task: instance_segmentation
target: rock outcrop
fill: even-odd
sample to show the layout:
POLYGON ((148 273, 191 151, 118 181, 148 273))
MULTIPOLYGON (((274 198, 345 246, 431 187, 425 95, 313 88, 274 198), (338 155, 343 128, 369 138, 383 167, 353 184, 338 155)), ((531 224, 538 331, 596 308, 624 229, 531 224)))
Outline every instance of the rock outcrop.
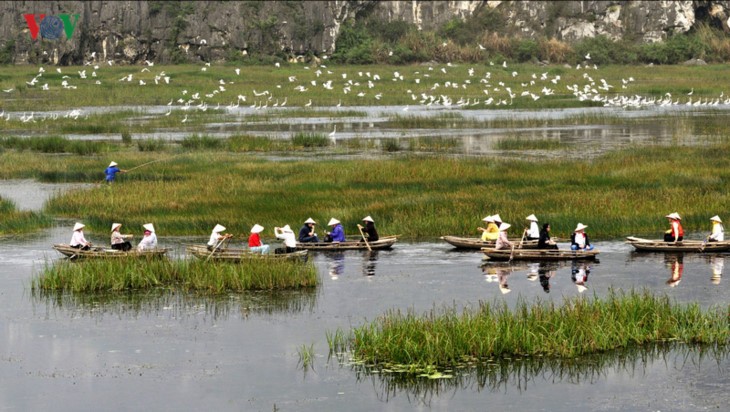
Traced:
POLYGON ((167 62, 235 60, 249 58, 252 54, 305 55, 324 55, 332 53, 342 25, 352 19, 373 18, 385 21, 406 21, 423 30, 435 30, 454 18, 465 19, 485 8, 491 8, 504 20, 505 34, 533 38, 549 37, 570 42, 583 38, 603 35, 613 39, 627 38, 647 42, 658 42, 671 34, 687 32, 701 22, 729 31, 730 1, 395 1, 351 0, 266 2, 252 1, 225 2, 159 1, 97 1, 0 1, 0 54, 10 55, 15 63, 39 62, 63 65, 93 61, 100 62, 111 60, 122 63, 137 63, 145 60, 167 62))

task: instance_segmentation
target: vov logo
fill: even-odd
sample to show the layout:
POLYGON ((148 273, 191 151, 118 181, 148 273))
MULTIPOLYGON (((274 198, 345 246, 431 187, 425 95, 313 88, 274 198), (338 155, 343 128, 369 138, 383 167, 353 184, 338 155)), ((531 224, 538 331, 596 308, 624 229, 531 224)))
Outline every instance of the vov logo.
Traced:
POLYGON ((70 15, 68 14, 60 14, 57 16, 47 16, 44 14, 23 14, 29 28, 32 40, 36 40, 39 33, 43 39, 50 40, 58 40, 65 31, 67 39, 71 39, 79 18, 79 14, 70 15))

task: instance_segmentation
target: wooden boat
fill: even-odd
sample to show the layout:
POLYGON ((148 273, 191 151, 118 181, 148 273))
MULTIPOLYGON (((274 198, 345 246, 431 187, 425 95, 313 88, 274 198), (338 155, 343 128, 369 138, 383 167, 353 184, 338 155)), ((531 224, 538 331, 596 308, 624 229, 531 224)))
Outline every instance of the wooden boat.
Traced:
MULTIPOLYGON (((494 247, 496 241, 484 241, 479 238, 473 238, 453 236, 442 236, 439 238, 459 249, 470 249, 479 250, 485 247, 490 248, 494 247)), ((538 240, 524 240, 517 238, 511 238, 510 241, 514 243, 516 247, 520 245, 520 241, 522 240, 521 245, 521 249, 536 249, 538 240)), ((559 240, 557 237, 550 238, 555 242, 559 240)))
POLYGON ((306 261, 309 252, 305 250, 279 254, 274 253, 266 254, 255 253, 243 248, 227 248, 212 252, 204 245, 190 245, 185 248, 187 253, 205 261, 220 261, 239 263, 244 261, 259 260, 301 260, 306 261))
POLYGON ((674 243, 666 242, 662 240, 645 239, 631 236, 626 238, 626 243, 630 244, 638 251, 665 252, 684 252, 697 253, 722 252, 730 250, 730 241, 714 242, 706 242, 702 240, 685 240, 674 243))
POLYGON ((599 253, 599 250, 581 251, 551 249, 502 249, 498 250, 493 248, 482 248, 482 252, 491 260, 498 261, 521 260, 544 261, 579 260, 594 260, 599 253))
MULTIPOLYGON (((297 248, 304 250, 322 250, 326 251, 341 250, 368 250, 366 243, 358 240, 359 241, 331 242, 303 243, 297 241, 297 248)), ((381 238, 377 241, 369 242, 370 248, 373 250, 382 250, 389 249, 397 242, 397 236, 386 236, 381 238)))
POLYGON ((152 250, 140 251, 133 249, 129 251, 124 251, 100 247, 93 247, 89 250, 84 250, 73 248, 67 244, 54 244, 53 248, 62 254, 72 259, 77 259, 81 258, 86 259, 93 258, 97 259, 104 258, 114 259, 121 258, 158 258, 164 256, 170 249, 162 248, 152 250))

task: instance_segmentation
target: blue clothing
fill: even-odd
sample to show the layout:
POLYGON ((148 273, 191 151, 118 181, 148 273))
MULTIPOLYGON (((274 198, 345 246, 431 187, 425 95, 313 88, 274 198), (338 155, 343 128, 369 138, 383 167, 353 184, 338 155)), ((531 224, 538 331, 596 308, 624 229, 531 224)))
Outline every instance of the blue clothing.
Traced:
POLYGON ((336 224, 330 234, 331 237, 333 242, 344 242, 345 240, 345 236, 343 228, 341 224, 336 224))
POLYGON ((117 166, 111 166, 107 168, 106 168, 105 172, 106 176, 106 181, 109 182, 113 182, 115 179, 115 175, 121 171, 117 166))

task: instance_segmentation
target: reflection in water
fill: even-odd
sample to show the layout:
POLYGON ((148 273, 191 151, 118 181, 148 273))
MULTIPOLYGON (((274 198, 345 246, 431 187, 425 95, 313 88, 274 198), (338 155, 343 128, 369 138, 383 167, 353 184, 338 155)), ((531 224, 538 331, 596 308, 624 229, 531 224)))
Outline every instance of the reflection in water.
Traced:
POLYGON ((356 373, 357 380, 361 381, 370 378, 380 399, 384 401, 394 398, 400 393, 405 393, 411 401, 417 401, 428 406, 433 398, 443 393, 451 393, 465 389, 480 391, 486 389, 492 392, 503 392, 513 388, 521 393, 528 390, 529 386, 547 383, 552 385, 563 382, 574 384, 594 384, 611 373, 630 377, 646 375, 646 369, 656 362, 670 368, 689 371, 690 368, 700 369, 703 360, 714 361, 719 369, 730 353, 730 348, 726 346, 712 347, 696 347, 679 344, 663 344, 646 347, 625 349, 573 359, 557 359, 541 358, 485 362, 471 369, 459 369, 452 372, 453 378, 443 379, 432 379, 397 373, 381 373, 361 364, 351 366, 356 373))
POLYGON ((588 279, 588 276, 590 273, 591 268, 589 264, 585 262, 572 261, 571 275, 571 279, 578 289, 579 293, 583 293, 587 288, 585 285, 588 279))
POLYGON ((335 280, 344 273, 344 268, 345 256, 343 251, 335 251, 327 254, 327 259, 329 260, 328 267, 328 272, 332 279, 335 280))
POLYGON ((719 285, 721 281, 724 264, 724 257, 720 256, 712 256, 710 259, 711 269, 712 267, 711 284, 719 285))
POLYGON ((481 268, 485 278, 485 281, 490 282, 497 282, 501 293, 505 294, 512 292, 508 284, 508 279, 515 268, 508 264, 498 262, 496 263, 490 262, 482 265, 481 268))
POLYGON ((375 276, 375 269, 379 251, 375 250, 376 251, 364 251, 363 256, 363 276, 375 276))
POLYGON ((555 276, 555 272, 557 268, 557 264, 550 262, 539 262, 538 273, 540 283, 545 293, 549 293, 551 285, 550 284, 550 279, 555 276))
POLYGON ((665 254, 665 263, 670 269, 670 277, 665 283, 671 287, 677 286, 680 282, 682 277, 684 267, 683 260, 683 254, 665 254))
POLYGON ((80 294, 38 291, 32 292, 31 299, 35 310, 44 305, 46 313, 62 310, 68 312, 71 317, 78 316, 102 317, 106 315, 113 315, 121 317, 154 316, 163 316, 173 318, 182 318, 204 314, 215 320, 224 320, 237 311, 243 319, 250 314, 291 314, 304 311, 312 312, 315 306, 318 292, 314 287, 293 291, 263 292, 250 292, 216 296, 161 289, 134 293, 80 294))

